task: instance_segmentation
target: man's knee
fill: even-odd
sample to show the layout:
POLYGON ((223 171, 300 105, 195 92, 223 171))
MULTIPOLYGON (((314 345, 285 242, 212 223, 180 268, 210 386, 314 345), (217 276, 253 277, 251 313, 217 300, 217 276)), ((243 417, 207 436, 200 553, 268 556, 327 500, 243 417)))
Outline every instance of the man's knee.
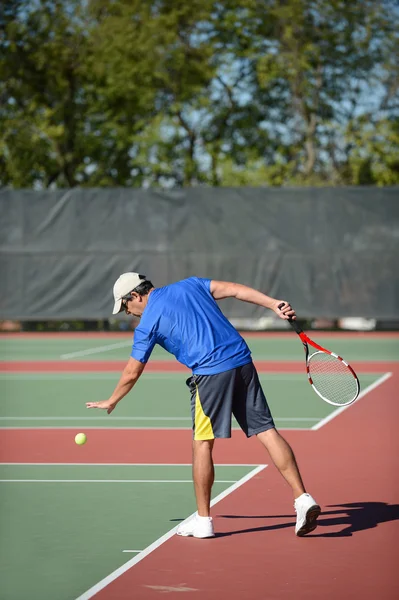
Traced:
POLYGON ((214 442, 215 441, 214 439, 204 440, 195 440, 194 438, 193 443, 194 448, 199 448, 197 449, 209 447, 207 448, 213 448, 214 442))
POLYGON ((276 436, 281 437, 280 435, 274 427, 270 428, 265 431, 260 432, 256 434, 257 437, 259 441, 272 439, 278 437, 276 436))

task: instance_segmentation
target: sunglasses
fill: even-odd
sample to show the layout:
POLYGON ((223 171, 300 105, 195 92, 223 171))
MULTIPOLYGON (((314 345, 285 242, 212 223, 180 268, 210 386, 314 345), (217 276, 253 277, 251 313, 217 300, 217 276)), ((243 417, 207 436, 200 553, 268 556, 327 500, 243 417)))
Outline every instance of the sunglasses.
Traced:
POLYGON ((130 293, 127 295, 122 297, 122 307, 124 310, 126 312, 128 308, 127 306, 127 302, 132 299, 131 293, 130 293))

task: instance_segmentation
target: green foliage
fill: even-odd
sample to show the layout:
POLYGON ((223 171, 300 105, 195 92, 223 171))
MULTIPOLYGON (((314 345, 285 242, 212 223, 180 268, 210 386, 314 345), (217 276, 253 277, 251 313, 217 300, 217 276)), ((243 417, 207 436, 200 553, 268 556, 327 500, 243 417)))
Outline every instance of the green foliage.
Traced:
POLYGON ((0 20, 0 185, 16 187, 132 186, 255 185, 316 185, 353 184, 390 185, 398 183, 398 50, 399 12, 390 0, 228 0, 86 0, 4 0, 0 20))
POLYGON ((365 116, 349 124, 346 133, 347 139, 353 148, 349 156, 348 163, 350 184, 359 185, 371 185, 386 186, 399 184, 399 118, 393 120, 382 119, 374 124, 371 114, 367 117, 365 116))

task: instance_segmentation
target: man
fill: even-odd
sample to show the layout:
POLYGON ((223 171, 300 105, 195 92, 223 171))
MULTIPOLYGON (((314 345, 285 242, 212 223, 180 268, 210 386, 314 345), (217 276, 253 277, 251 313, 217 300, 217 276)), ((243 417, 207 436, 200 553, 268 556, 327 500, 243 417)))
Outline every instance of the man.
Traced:
POLYGON ((108 400, 86 403, 87 408, 106 409, 109 415, 119 402, 133 387, 141 375, 155 345, 160 345, 175 356, 177 360, 191 369, 193 374, 187 381, 191 394, 191 408, 193 420, 193 478, 198 511, 194 518, 180 525, 177 531, 178 535, 202 538, 215 536, 210 511, 211 490, 214 479, 214 467, 212 455, 215 438, 231 438, 231 418, 233 413, 247 437, 255 435, 268 451, 275 465, 292 489, 297 517, 295 532, 300 537, 315 529, 320 507, 306 491, 291 447, 276 429, 246 342, 222 313, 216 301, 226 298, 234 298, 273 310, 282 319, 296 318, 295 312, 288 302, 271 298, 256 290, 240 284, 192 277, 157 289, 145 276, 130 272, 120 275, 113 288, 114 304, 113 315, 123 311, 141 318, 140 324, 135 330, 131 356, 113 393, 108 400))

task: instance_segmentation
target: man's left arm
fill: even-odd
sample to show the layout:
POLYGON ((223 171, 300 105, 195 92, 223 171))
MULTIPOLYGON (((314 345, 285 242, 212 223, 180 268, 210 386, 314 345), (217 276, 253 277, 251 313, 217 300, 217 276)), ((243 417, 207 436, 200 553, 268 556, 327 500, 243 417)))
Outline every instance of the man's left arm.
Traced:
POLYGON ((122 398, 129 393, 143 372, 146 363, 143 363, 131 357, 130 357, 128 362, 122 373, 121 377, 114 391, 108 400, 96 402, 86 402, 86 408, 95 408, 106 409, 108 414, 111 413, 122 398))
POLYGON ((218 300, 231 297, 235 298, 239 300, 255 304, 272 310, 281 318, 287 320, 291 317, 291 318, 295 319, 295 312, 292 308, 289 302, 272 298, 252 288, 238 283, 214 280, 211 280, 210 287, 210 291, 215 300, 218 300), (278 308, 282 303, 283 305, 281 309, 278 308))

